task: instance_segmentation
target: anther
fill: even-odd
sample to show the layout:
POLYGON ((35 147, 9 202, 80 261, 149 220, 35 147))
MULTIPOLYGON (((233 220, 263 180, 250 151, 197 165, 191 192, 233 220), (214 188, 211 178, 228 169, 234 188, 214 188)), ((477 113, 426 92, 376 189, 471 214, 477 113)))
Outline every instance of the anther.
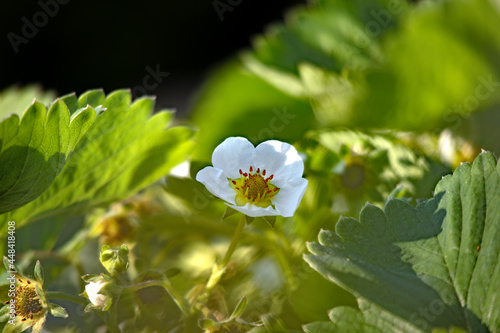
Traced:
POLYGON ((253 168, 254 167, 250 166, 249 171, 252 172, 253 172, 253 168))
POLYGON ((232 182, 235 186, 236 185, 236 181, 232 180, 232 182))
POLYGON ((266 174, 266 170, 264 169, 262 173, 263 176, 267 175, 266 174))
POLYGON ((260 172, 260 168, 257 169, 257 174, 261 173, 260 172))

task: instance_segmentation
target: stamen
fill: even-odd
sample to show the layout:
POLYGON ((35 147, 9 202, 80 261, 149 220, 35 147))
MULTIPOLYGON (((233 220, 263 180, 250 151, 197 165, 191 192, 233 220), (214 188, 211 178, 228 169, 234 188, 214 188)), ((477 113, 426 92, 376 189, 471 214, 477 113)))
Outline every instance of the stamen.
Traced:
POLYGON ((260 167, 254 168, 254 166, 248 166, 248 172, 243 172, 243 169, 239 169, 240 177, 239 179, 229 179, 231 187, 237 190, 236 201, 239 205, 243 205, 246 203, 251 203, 261 207, 265 207, 272 205, 271 198, 275 196, 280 189, 274 186, 270 183, 275 176, 271 173, 266 179, 264 176, 269 173, 264 169, 260 169, 260 167))

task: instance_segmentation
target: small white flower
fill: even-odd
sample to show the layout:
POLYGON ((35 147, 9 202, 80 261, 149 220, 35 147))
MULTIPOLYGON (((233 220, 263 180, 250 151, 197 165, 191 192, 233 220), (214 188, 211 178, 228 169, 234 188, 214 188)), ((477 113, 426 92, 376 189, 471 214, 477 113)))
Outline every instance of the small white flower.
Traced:
POLYGON ((212 157, 213 167, 207 167, 197 173, 196 180, 204 184, 211 193, 224 200, 228 206, 250 217, 269 216, 280 215, 286 217, 293 216, 306 190, 308 181, 302 177, 304 169, 304 163, 294 147, 290 144, 274 140, 264 142, 255 147, 247 139, 240 137, 229 137, 214 150, 212 157))
POLYGON ((107 283, 108 282, 101 280, 100 280, 96 282, 90 282, 85 286, 85 290, 87 294, 89 299, 94 305, 99 306, 104 306, 109 298, 108 296, 99 293, 103 286, 104 287, 107 283))

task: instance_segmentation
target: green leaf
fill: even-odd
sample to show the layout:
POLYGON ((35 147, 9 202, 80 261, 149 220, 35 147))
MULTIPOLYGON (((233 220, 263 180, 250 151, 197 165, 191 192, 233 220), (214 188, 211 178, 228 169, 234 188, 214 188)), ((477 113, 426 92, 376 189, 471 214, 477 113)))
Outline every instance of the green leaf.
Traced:
POLYGON ((248 301, 246 297, 243 297, 238 303, 230 317, 229 320, 231 320, 235 318, 238 318, 242 315, 246 308, 248 304, 248 301))
POLYGON ((77 109, 84 108, 87 106, 91 106, 96 107, 103 104, 105 101, 105 95, 103 91, 101 90, 92 90, 85 92, 83 95, 78 98, 77 105, 77 109))
MULTIPOLYGON (((152 116, 154 101, 148 98, 139 99, 130 105, 131 96, 129 91, 116 91, 107 96, 103 102, 101 93, 87 93, 79 99, 80 106, 89 102, 102 104, 106 110, 100 115, 86 132, 79 132, 70 138, 70 145, 75 145, 66 161, 63 168, 46 191, 35 200, 16 210, 0 216, 1 233, 5 232, 5 221, 15 220, 18 227, 30 221, 61 214, 74 215, 83 213, 94 207, 126 198, 165 175, 173 167, 186 159, 193 148, 193 130, 185 127, 167 128, 173 114, 169 112, 159 112, 152 116)), ((94 113, 93 106, 74 113, 72 125, 90 112, 94 113)), ((60 110, 65 105, 61 102, 56 110, 60 110)))
POLYGON ((248 225, 252 223, 255 218, 253 217, 251 217, 247 215, 245 215, 245 218, 246 222, 248 225))
MULTIPOLYGON (((481 153, 471 165, 466 163, 457 168, 453 175, 444 177, 436 187, 434 198, 416 207, 411 206, 402 200, 394 199, 388 202, 383 210, 369 204, 361 211, 359 221, 352 218, 341 218, 336 226, 336 232, 322 231, 319 235, 319 243, 309 243, 308 247, 312 254, 305 255, 305 260, 326 278, 353 293, 358 299, 359 310, 347 307, 334 308, 330 313, 332 332, 344 332, 346 327, 359 327, 359 332, 370 331, 379 332, 430 332, 435 328, 460 328, 470 332, 500 332, 500 298, 496 297, 500 284, 500 241, 500 167, 491 153, 481 153)), ((309 332, 324 332, 312 326, 306 326, 309 332)))
POLYGON ((68 315, 65 309, 57 304, 49 303, 49 307, 51 315, 55 317, 66 318, 68 317, 68 315))
POLYGON ((274 228, 274 226, 276 222, 276 216, 262 216, 263 219, 268 223, 269 223, 270 226, 274 228))
MULTIPOLYGON (((9 295, 11 289, 10 286, 11 285, 9 280, 7 280, 8 283, 0 285, 0 302, 3 303, 4 303, 11 300, 10 299, 11 297, 9 295)), ((7 276, 10 277, 10 275, 7 276)))
POLYGON ((223 220, 235 214, 236 213, 238 213, 238 211, 228 206, 225 211, 223 217, 220 219, 223 220))
POLYGON ((204 318, 199 320, 198 325, 201 328, 205 330, 213 328, 215 325, 216 327, 216 323, 214 320, 206 318, 204 318))
POLYGON ((45 293, 41 284, 37 283, 35 285, 35 289, 37 294, 40 299, 40 301, 43 307, 46 307, 47 305, 47 300, 45 296, 45 293))
POLYGON ((15 323, 15 325, 13 325, 8 322, 6 323, 2 332, 3 333, 19 333, 23 332, 31 326, 31 322, 28 321, 22 322, 20 320, 16 320, 15 323))
POLYGON ((43 285, 44 279, 43 269, 41 264, 39 260, 37 260, 34 270, 34 273, 36 281, 42 285, 43 285))
POLYGON ((21 119, 15 114, 4 119, 0 124, 0 214, 16 209, 34 200, 48 188, 63 168, 69 155, 95 119, 95 112, 90 108, 85 109, 76 117, 71 120, 68 108, 62 101, 56 101, 50 108, 48 112, 41 103, 35 102, 28 108, 21 119))
MULTIPOLYGON (((10 308, 11 307, 4 305, 0 308, 0 323, 8 321, 10 318, 9 313, 10 315, 10 308)), ((1 291, 3 292, 6 291, 2 289, 1 291)), ((2 303, 4 303, 3 300, 2 303)), ((2 297, 1 295, 0 297, 2 297)))

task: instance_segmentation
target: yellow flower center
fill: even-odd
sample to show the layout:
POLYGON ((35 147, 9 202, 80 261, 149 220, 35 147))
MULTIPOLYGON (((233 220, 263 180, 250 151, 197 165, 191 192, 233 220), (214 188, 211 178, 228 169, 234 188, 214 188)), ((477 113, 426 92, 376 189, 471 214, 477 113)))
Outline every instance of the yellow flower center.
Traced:
POLYGON ((15 304, 15 310, 16 314, 22 318, 22 321, 28 320, 33 320, 34 316, 37 316, 41 314, 43 309, 40 298, 36 291, 34 283, 29 280, 23 280, 19 278, 19 284, 16 291, 15 304))
POLYGON ((255 172, 251 165, 248 173, 241 170, 239 170, 240 178, 236 179, 229 179, 229 186, 237 191, 235 199, 236 205, 243 206, 247 203, 251 203, 262 208, 266 208, 272 204, 271 199, 276 196, 280 189, 270 183, 274 176, 273 174, 266 178, 266 170, 262 170, 262 174, 259 167, 255 172))

